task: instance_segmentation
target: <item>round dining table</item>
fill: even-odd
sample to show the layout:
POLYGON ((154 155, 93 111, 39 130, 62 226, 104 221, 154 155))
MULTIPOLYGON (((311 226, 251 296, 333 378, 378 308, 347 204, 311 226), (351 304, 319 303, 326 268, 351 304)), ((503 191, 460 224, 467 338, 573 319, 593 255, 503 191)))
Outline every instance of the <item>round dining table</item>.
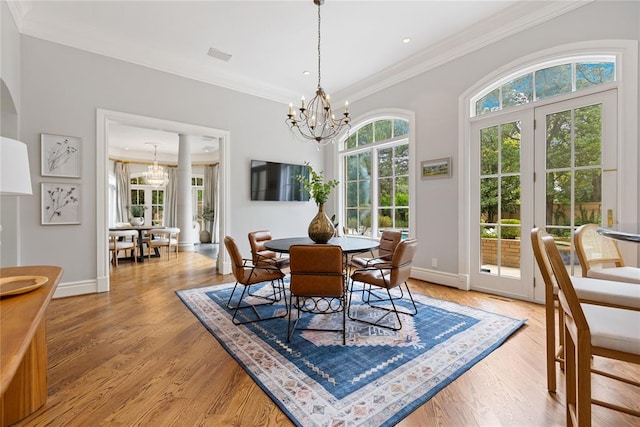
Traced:
POLYGON ((640 243, 640 234, 636 233, 621 231, 599 227, 597 230, 598 233, 606 237, 618 240, 632 242, 636 243, 640 243))
MULTIPOLYGON (((373 239, 357 237, 332 237, 327 243, 327 244, 340 246, 344 254, 350 254, 370 251, 379 247, 379 241, 373 239)), ((282 238, 269 240, 264 242, 265 248, 272 251, 282 253, 289 253, 289 248, 293 245, 322 245, 313 241, 308 237, 293 237, 291 238, 282 238)))

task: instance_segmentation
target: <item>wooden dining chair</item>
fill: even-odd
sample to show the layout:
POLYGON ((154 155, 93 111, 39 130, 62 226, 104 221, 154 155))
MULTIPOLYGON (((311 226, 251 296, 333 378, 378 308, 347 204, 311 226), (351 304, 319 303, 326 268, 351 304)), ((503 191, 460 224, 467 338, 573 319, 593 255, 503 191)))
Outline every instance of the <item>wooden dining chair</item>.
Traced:
POLYGON ((397 246, 400 242, 402 238, 402 232, 394 230, 384 230, 381 235, 379 247, 375 256, 372 251, 371 257, 356 256, 352 257, 350 262, 353 267, 358 268, 365 268, 377 264, 390 262, 394 252, 397 246))
POLYGON ((266 264, 267 265, 274 265, 281 270, 289 267, 289 258, 280 256, 275 252, 269 250, 264 246, 264 242, 272 240, 272 236, 270 230, 260 230, 248 233, 248 239, 250 244, 253 264, 258 265, 266 264))
POLYGON ((130 250, 135 262, 137 263, 137 253, 136 249, 138 244, 137 240, 138 232, 135 230, 121 230, 117 231, 109 231, 109 253, 112 254, 112 262, 117 268, 118 264, 118 255, 120 251, 130 250))
POLYGON ((635 416, 640 418, 640 411, 609 402, 592 398, 591 373, 602 375, 606 377, 639 387, 640 383, 636 378, 630 378, 592 368, 592 357, 596 356, 626 362, 640 364, 640 312, 618 308, 588 304, 581 304, 556 244, 552 236, 547 235, 541 237, 559 289, 558 298, 564 313, 563 321, 565 340, 565 369, 567 425, 582 427, 591 425, 591 405, 594 404, 635 416))
POLYGON ((257 307, 269 305, 281 300, 284 296, 284 285, 283 281, 284 275, 281 270, 274 266, 270 265, 253 265, 252 260, 243 258, 233 238, 229 236, 225 236, 224 243, 230 257, 232 266, 232 272, 236 280, 234 287, 227 303, 227 308, 233 311, 232 322, 237 325, 272 319, 286 317, 287 311, 285 308, 284 313, 276 314, 272 316, 264 317, 259 313, 257 307), (250 286, 263 284, 269 281, 271 289, 266 294, 251 293, 250 286), (232 304, 234 295, 239 285, 242 285, 242 292, 239 299, 235 305, 232 304), (253 304, 248 301, 248 297, 257 298, 264 301, 263 303, 253 304), (248 309, 254 312, 254 317, 249 317, 243 313, 248 309), (244 320, 235 320, 242 311, 244 320))
MULTIPOLYGON (((563 309, 558 304, 558 286, 541 237, 550 235, 545 231, 536 227, 531 230, 531 241, 535 259, 543 279, 545 290, 546 355, 547 387, 549 392, 555 392, 557 379, 555 363, 559 363, 562 370, 564 368, 564 356, 563 309), (557 304, 558 305, 557 318, 555 316, 557 304)), ((640 310, 640 286, 628 283, 579 277, 573 277, 572 282, 579 300, 584 303, 636 310, 640 310)))
POLYGON ((177 259, 178 255, 178 248, 180 228, 174 227, 166 227, 164 228, 151 229, 148 233, 148 237, 145 241, 148 246, 148 257, 150 260, 152 250, 158 248, 166 248, 168 260, 173 247, 177 259))
POLYGON ((346 342, 346 299, 345 282, 346 278, 343 268, 343 252, 340 246, 321 244, 313 245, 293 245, 290 249, 290 291, 287 336, 289 342, 296 329, 341 332, 343 346, 346 342), (342 314, 341 328, 298 328, 298 324, 303 312, 318 315, 342 314), (297 314, 292 326, 292 313, 295 307, 297 314))
POLYGON ((351 274, 350 301, 353 295, 355 282, 360 282, 363 286, 370 285, 361 290, 363 297, 363 302, 372 308, 385 311, 377 320, 373 321, 352 316, 349 309, 348 314, 350 319, 387 329, 399 330, 403 327, 399 314, 403 314, 413 316, 417 314, 417 307, 406 282, 410 276, 413 259, 418 244, 416 239, 406 239, 398 244, 389 263, 383 263, 356 270, 351 274), (403 284, 413 308, 411 311, 398 309, 395 302, 404 299, 403 284), (395 327, 383 323, 383 319, 392 312, 396 317, 395 327), (385 289, 387 296, 380 296, 375 292, 374 288, 385 289), (392 295, 391 290, 398 288, 400 295, 392 295), (391 308, 378 304, 386 302, 391 303, 391 308))
POLYGON ((598 224, 584 224, 577 229, 574 236, 574 243, 577 256, 581 266, 583 277, 587 277, 640 284, 640 268, 625 265, 623 257, 615 240, 604 236, 597 232, 598 224))

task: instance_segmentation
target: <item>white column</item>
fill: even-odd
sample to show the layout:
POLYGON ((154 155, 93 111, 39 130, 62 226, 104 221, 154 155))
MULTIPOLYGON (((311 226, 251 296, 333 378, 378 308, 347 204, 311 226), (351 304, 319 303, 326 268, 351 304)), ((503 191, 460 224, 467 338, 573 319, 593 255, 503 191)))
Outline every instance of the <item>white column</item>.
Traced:
POLYGON ((177 177, 177 224, 181 231, 179 238, 179 251, 195 251, 194 244, 196 243, 195 232, 193 229, 193 218, 191 194, 191 180, 192 176, 191 155, 191 148, 192 136, 179 134, 179 147, 177 177))

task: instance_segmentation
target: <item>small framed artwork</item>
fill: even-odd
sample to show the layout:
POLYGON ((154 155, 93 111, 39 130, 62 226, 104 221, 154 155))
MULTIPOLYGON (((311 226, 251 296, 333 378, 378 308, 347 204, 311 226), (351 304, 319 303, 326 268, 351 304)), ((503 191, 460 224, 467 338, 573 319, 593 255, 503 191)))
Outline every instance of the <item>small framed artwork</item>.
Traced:
POLYGON ((41 215, 41 221, 42 225, 80 224, 80 205, 81 191, 80 184, 58 183, 41 183, 42 210, 41 215))
POLYGON ((46 176, 59 177, 80 178, 81 139, 76 137, 65 136, 45 134, 41 134, 41 175, 46 176))
POLYGON ((421 162, 421 173, 422 179, 448 178, 452 176, 452 170, 451 157, 445 157, 447 158, 442 158, 424 161, 421 162))

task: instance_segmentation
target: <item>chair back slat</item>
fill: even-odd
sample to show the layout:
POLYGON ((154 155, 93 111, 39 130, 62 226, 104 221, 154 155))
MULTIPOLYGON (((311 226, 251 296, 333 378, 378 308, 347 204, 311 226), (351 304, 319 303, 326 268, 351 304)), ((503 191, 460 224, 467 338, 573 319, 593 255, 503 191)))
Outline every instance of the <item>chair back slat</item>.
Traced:
POLYGON ((343 295, 344 289, 343 262, 343 253, 341 247, 334 245, 293 245, 290 249, 290 268, 291 278, 290 289, 293 294, 299 296, 326 296, 339 297, 343 295))

